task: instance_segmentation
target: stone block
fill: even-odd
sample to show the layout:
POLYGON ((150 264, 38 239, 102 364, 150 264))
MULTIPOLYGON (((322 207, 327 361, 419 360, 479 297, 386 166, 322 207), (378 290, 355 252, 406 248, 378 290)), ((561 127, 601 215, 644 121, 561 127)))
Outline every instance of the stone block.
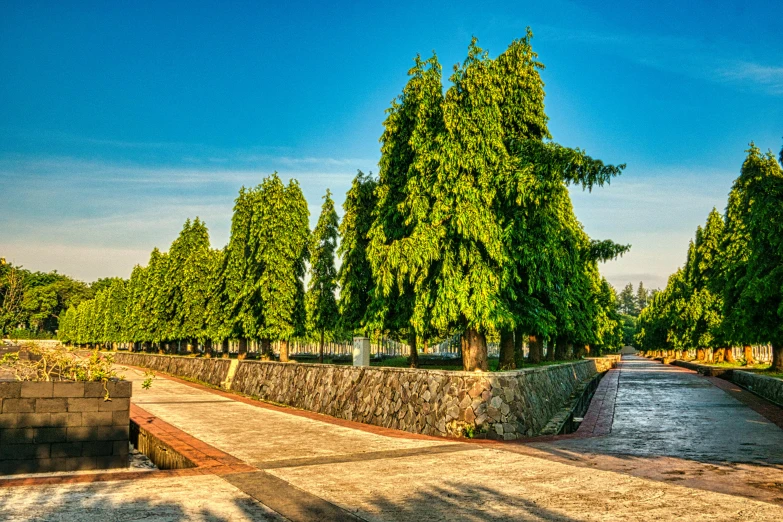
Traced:
POLYGON ((82 452, 82 442, 66 442, 64 443, 53 443, 51 446, 51 458, 64 458, 81 456, 82 452))
POLYGON ((91 470, 98 469, 97 462, 97 457, 83 457, 78 457, 70 458, 66 459, 66 471, 74 471, 91 470))
POLYGON ((103 402, 102 399, 92 398, 67 398, 67 404, 68 412, 95 412, 99 411, 100 404, 103 402))
POLYGON ((66 398, 72 397, 75 398, 84 397, 84 382, 54 382, 53 389, 53 397, 66 398))
POLYGON ((17 425, 18 421, 18 416, 21 414, 13 413, 2 413, 0 416, 0 429, 7 428, 13 428, 20 427, 17 425))
POLYGON ((35 412, 35 399, 27 398, 18 398, 14 399, 5 399, 3 402, 3 413, 16 413, 35 412))
POLYGON ((38 462, 35 460, 26 459, 28 460, 0 460, 0 475, 4 475, 39 472, 38 462))
POLYGON ((98 433, 97 440, 103 440, 118 441, 122 440, 127 441, 129 440, 129 424, 124 426, 110 426, 98 427, 98 433))
POLYGON ((113 381, 108 383, 108 387, 111 398, 128 398, 132 396, 132 381, 121 380, 119 381, 113 381))
POLYGON ((41 458, 50 458, 50 444, 44 444, 24 443, 22 444, 0 444, 0 460, 34 459, 41 458))
POLYGON ((123 456, 127 457, 129 453, 130 449, 128 441, 113 441, 113 447, 112 454, 116 456, 123 456))
POLYGON ((17 419, 17 427, 22 428, 26 428, 51 427, 51 413, 19 413, 17 419))
POLYGON ((51 398, 53 394, 53 382, 50 381, 46 382, 24 381, 21 388, 21 398, 51 398))
POLYGON ((40 443, 56 443, 65 442, 67 439, 67 432, 66 428, 53 428, 34 428, 34 434, 35 442, 40 443))
POLYGON ((100 382, 84 382, 84 398, 102 398, 106 395, 106 391, 108 388, 108 382, 105 390, 104 383, 100 382))
POLYGON ((66 458, 49 458, 47 459, 38 459, 33 461, 37 466, 36 472, 41 473, 51 472, 66 471, 66 458))
POLYGON ((67 407, 66 398, 40 398, 36 399, 35 410, 38 413, 54 413, 65 412, 67 407))
POLYGON ((0 397, 5 398, 21 398, 21 382, 0 382, 0 397))
POLYGON ((30 428, 18 428, 16 429, 4 429, 0 430, 0 445, 7 444, 13 444, 34 443, 34 430, 30 428))
POLYGON ((113 425, 113 412, 109 411, 105 411, 101 412, 86 412, 82 413, 82 426, 86 427, 99 426, 109 426, 113 425))
POLYGON ((52 413, 50 425, 52 427, 75 427, 82 426, 82 413, 78 412, 69 412, 65 413, 52 413))
POLYGON ((79 442, 99 439, 99 430, 102 428, 96 427, 71 427, 67 428, 67 441, 72 442, 79 442))
POLYGON ((355 366, 370 367, 370 339, 363 337, 355 337, 353 341, 353 365, 355 366))
POLYGON ((85 441, 82 445, 82 456, 108 456, 113 454, 114 441, 85 441))
POLYGON ((115 398, 108 401, 101 401, 99 404, 99 411, 106 412, 120 411, 124 411, 129 410, 130 404, 130 398, 115 398))
POLYGON ((129 460, 127 454, 123 455, 101 456, 96 458, 96 464, 98 469, 109 469, 124 468, 129 466, 129 460))

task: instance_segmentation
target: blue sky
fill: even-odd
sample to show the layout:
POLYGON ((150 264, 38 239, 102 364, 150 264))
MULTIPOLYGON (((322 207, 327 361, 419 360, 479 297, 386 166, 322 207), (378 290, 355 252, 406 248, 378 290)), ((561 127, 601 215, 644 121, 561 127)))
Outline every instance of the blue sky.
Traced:
POLYGON ((227 243, 233 200, 241 185, 254 185, 272 171, 301 180, 315 222, 322 195, 329 186, 340 203, 357 169, 376 172, 384 111, 403 86, 414 55, 437 52, 445 71, 463 58, 472 34, 494 57, 531 25, 534 47, 545 64, 546 105, 554 140, 610 162, 629 164, 626 172, 609 187, 587 193, 572 191, 577 214, 591 236, 633 244, 630 254, 601 268, 613 285, 642 280, 649 286, 664 286, 666 277, 684 261, 688 240, 713 206, 722 209, 749 142, 778 151, 783 143, 783 42, 779 2, 617 2, 336 2, 15 2, 0 2, 0 243, 0 255, 34 270, 57 270, 88 281, 111 275, 127 276, 135 263, 145 263, 154 245, 166 249, 189 216, 206 219, 215 248, 227 243))

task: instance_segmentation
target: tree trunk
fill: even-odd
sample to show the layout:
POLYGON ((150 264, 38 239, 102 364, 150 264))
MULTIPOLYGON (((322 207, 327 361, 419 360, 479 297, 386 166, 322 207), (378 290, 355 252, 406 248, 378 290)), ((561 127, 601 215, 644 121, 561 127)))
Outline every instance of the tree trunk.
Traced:
POLYGON ((772 353, 773 357, 772 364, 770 370, 774 372, 783 372, 783 343, 779 342, 777 343, 771 343, 772 353))
POLYGON ((501 330, 500 335, 499 360, 499 370, 508 370, 516 368, 515 359, 515 348, 514 335, 513 331, 507 330, 501 330))
POLYGON ((272 359, 273 355, 271 345, 271 340, 268 338, 263 338, 261 341, 260 352, 261 350, 261 358, 264 360, 268 360, 272 359))
POLYGON ((714 354, 714 362, 717 363, 722 363, 725 361, 725 357, 726 349, 724 348, 716 348, 714 354))
POLYGON ((733 353, 733 347, 729 347, 725 348, 724 354, 725 358, 725 361, 729 363, 733 363, 737 361, 736 360, 733 353))
POLYGON ((566 359, 567 345, 567 341, 565 337, 558 337, 555 343, 554 356, 555 360, 562 360, 566 359))
POLYGON ((573 343, 569 342, 566 345, 566 351, 565 356, 566 360, 569 360, 574 359, 574 347, 573 343))
POLYGON ((409 363, 411 368, 418 368, 418 360, 417 339, 415 333, 410 336, 409 340, 410 350, 409 363))
POLYGON ((288 340, 280 340, 280 353, 279 358, 280 362, 289 362, 289 344, 288 340))
POLYGON ((319 363, 323 364, 324 358, 324 342, 325 332, 322 328, 320 337, 319 354, 319 363))
POLYGON ((541 336, 533 335, 529 335, 529 347, 528 362, 532 364, 538 364, 541 362, 542 354, 542 345, 541 336))
POLYGON ((229 350, 229 340, 224 338, 221 342, 220 350, 221 354, 227 354, 229 350))
POLYGON ((488 369, 487 351, 486 338, 484 334, 471 327, 465 331, 463 347, 463 369, 466 371, 472 371, 476 370, 487 371, 488 369))
POLYGON ((745 365, 751 365, 755 364, 755 360, 753 354, 752 346, 750 345, 744 345, 744 353, 745 365))
POLYGON ((523 366, 525 359, 524 348, 524 344, 525 334, 521 327, 518 327, 514 333, 514 358, 515 368, 520 368, 523 366))
POLYGON ((705 352, 704 348, 698 348, 697 351, 697 360, 700 361, 704 361, 705 359, 705 352))
POLYGON ((247 353, 247 339, 245 338, 240 338, 239 341, 238 351, 238 355, 240 355, 244 357, 247 353))
POLYGON ((554 361, 555 357, 556 341, 552 339, 548 339, 546 343, 547 347, 546 356, 546 360, 549 361, 554 361))

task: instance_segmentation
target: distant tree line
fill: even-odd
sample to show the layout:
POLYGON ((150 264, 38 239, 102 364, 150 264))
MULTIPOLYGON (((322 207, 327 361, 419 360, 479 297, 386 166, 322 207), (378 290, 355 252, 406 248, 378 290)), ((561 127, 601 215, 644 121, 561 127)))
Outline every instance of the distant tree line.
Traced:
POLYGON ((540 362, 547 342, 549 359, 563 359, 620 347, 623 340, 623 324, 614 290, 598 271, 598 263, 622 255, 630 246, 589 239, 574 213, 567 187, 575 183, 589 190, 607 183, 625 167, 605 164, 580 151, 550 141, 539 63, 528 32, 494 60, 472 40, 466 60, 455 67, 445 91, 438 57, 416 58, 406 86, 387 111, 381 143, 380 169, 378 178, 359 172, 347 194, 341 224, 328 191, 314 232, 308 231, 308 207, 296 180, 285 185, 275 173, 254 189, 242 189, 235 204, 229 243, 223 250, 211 250, 206 226, 198 219, 188 222, 167 253, 154 250, 146 267, 135 267, 129 281, 117 281, 90 300, 68 309, 59 332, 64 341, 80 344, 126 341, 149 345, 172 342, 204 343, 208 350, 224 349, 227 340, 258 341, 268 357, 274 340, 282 342, 281 359, 287 359, 286 343, 295 336, 311 335, 321 339, 336 332, 382 334, 411 344, 411 365, 417 365, 417 346, 460 333, 465 370, 487 370, 487 336, 500 340, 500 368, 514 368, 521 363, 523 341, 529 343, 529 361, 540 362), (304 284, 307 265, 310 271, 307 290, 304 284), (339 271, 335 269, 335 256, 342 258, 339 271))
POLYGON ((0 337, 27 338, 54 338, 57 332, 59 321, 69 307, 93 298, 97 292, 111 284, 112 279, 101 279, 89 285, 57 272, 32 272, 0 258, 0 337))
POLYGON ((632 283, 628 283, 617 295, 618 308, 621 318, 623 330, 623 345, 633 345, 635 342, 635 336, 637 332, 637 319, 642 310, 644 310, 658 290, 649 290, 644 287, 643 282, 638 282, 640 283, 635 291, 632 283))
MULTIPOLYGON (((739 176, 733 183, 725 212, 711 211, 704 226, 697 227, 695 239, 689 246, 685 265, 670 276, 667 287, 655 296, 639 318, 638 345, 645 350, 664 350, 678 353, 695 348, 699 360, 705 359, 709 349, 717 362, 733 360, 732 346, 744 346, 745 360, 752 363, 752 344, 770 344, 773 352, 772 370, 783 371, 783 169, 771 152, 763 154, 752 142, 739 176)), ((783 149, 778 159, 783 162, 783 149)))

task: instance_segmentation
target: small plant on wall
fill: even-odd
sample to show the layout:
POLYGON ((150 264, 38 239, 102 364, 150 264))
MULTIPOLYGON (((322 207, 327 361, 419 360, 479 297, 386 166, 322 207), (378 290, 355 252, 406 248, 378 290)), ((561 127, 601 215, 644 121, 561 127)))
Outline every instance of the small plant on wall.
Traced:
MULTIPOLYGON (((105 393, 104 400, 109 401, 110 397, 107 384, 111 380, 119 380, 124 379, 124 375, 118 374, 114 367, 113 355, 102 353, 96 350, 88 357, 81 357, 73 351, 61 347, 53 348, 43 348, 34 344, 27 344, 18 352, 5 354, 0 361, 0 365, 4 366, 12 372, 17 381, 60 381, 99 382, 103 383, 105 393)), ((142 387, 147 390, 151 385, 154 376, 154 372, 147 372, 142 387)))

